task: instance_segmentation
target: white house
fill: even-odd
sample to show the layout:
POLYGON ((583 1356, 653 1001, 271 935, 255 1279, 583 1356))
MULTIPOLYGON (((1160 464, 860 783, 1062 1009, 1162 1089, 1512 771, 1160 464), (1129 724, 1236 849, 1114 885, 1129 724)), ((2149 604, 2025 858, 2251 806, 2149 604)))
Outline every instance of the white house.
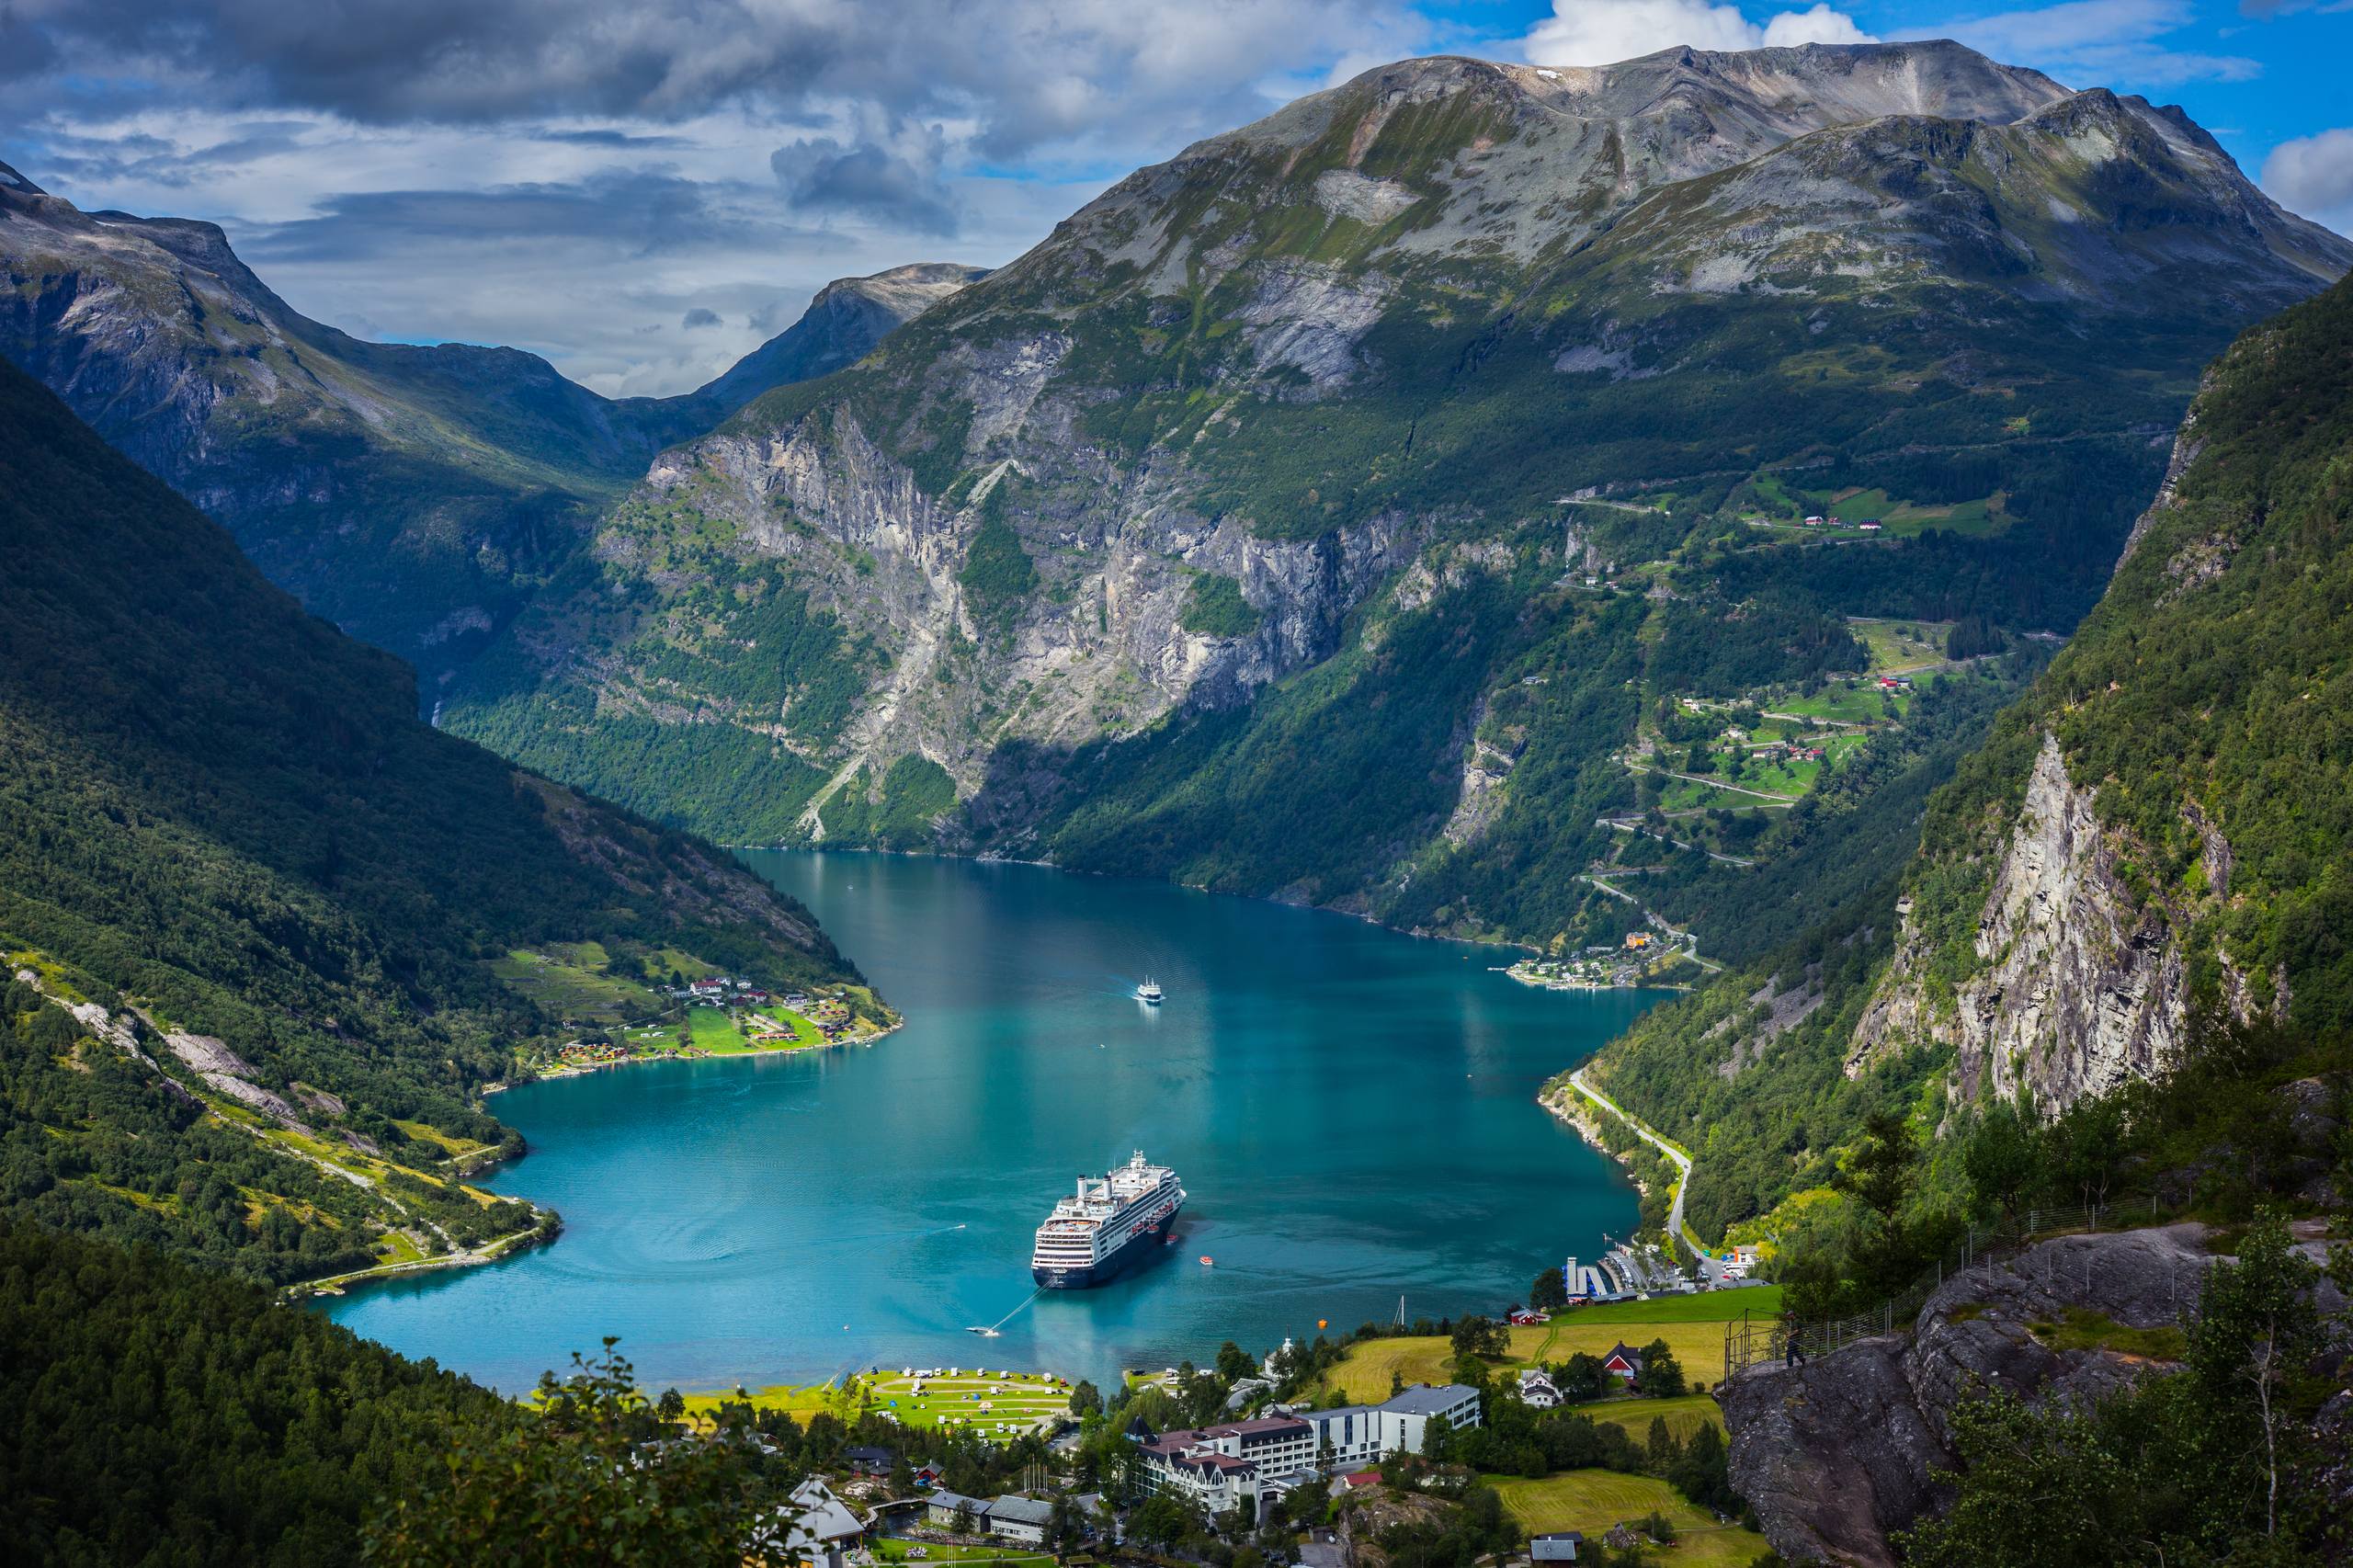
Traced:
POLYGON ((841 1568, 844 1550, 865 1535, 866 1527, 819 1479, 812 1477, 790 1493, 790 1503, 754 1529, 755 1546, 772 1548, 780 1533, 785 1551, 798 1560, 824 1568, 841 1568))
POLYGON ((1522 1403, 1538 1409, 1551 1409, 1561 1405, 1562 1397, 1556 1387, 1545 1373, 1536 1369, 1524 1369, 1518 1373, 1518 1394, 1522 1403))
POLYGON ((934 1528, 945 1529, 953 1528, 954 1517, 961 1506, 971 1517, 970 1528, 976 1533, 985 1531, 990 1506, 986 1500, 963 1496, 942 1488, 930 1494, 926 1506, 926 1522, 934 1528))
POLYGON ((1410 1388, 1381 1404, 1277 1415, 1195 1430, 1175 1431, 1141 1441, 1148 1475, 1155 1490, 1180 1491, 1214 1514, 1288 1490, 1308 1474, 1371 1464, 1394 1452, 1422 1452, 1434 1418, 1456 1429, 1480 1425, 1479 1395, 1475 1388, 1453 1384, 1410 1388))

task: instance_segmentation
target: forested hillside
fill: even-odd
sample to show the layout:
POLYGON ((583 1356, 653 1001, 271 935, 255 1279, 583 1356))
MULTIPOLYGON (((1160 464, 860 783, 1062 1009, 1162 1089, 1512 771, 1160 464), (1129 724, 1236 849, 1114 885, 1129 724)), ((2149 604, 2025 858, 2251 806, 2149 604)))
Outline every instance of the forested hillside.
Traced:
POLYGON ((359 1524, 384 1496, 411 1494, 434 1474, 460 1430, 514 1423, 519 1416, 495 1395, 452 1373, 410 1361, 308 1312, 274 1307, 268 1292, 149 1251, 131 1251, 0 1216, 0 1474, 11 1560, 54 1568, 319 1568, 358 1562, 359 1524))
POLYGON ((2281 1137, 2241 1090, 2342 1040, 2353 1005, 2353 688, 2347 686, 2353 628, 2353 287, 2344 283, 2245 334, 2214 366, 2186 425, 2165 491, 2148 510, 2106 596, 2075 637, 1930 800, 1918 856, 1796 941, 1646 1017, 1592 1069, 1620 1102, 1695 1151, 1692 1222, 1710 1237, 1836 1178, 1873 1110, 1908 1125, 1923 1142, 1991 1105, 2046 1118, 2193 1065, 2216 1041, 2235 1040, 2203 1098, 2211 1114, 2236 1106, 2253 1119, 2211 1135, 2247 1151, 2248 1170, 2277 1157, 2281 1137))
POLYGON ((807 914, 712 848, 535 777, 417 721, 413 674, 397 659, 347 639, 262 580, 222 529, 119 455, 20 371, 0 366, 0 949, 11 972, 0 1023, 0 1163, 9 1205, 61 1226, 147 1238, 267 1279, 308 1278, 367 1258, 388 1231, 408 1229, 429 1251, 530 1228, 537 1216, 462 1187, 461 1170, 509 1143, 477 1096, 556 1025, 491 965, 525 944, 597 941, 618 964, 671 970, 682 959, 784 986, 840 990, 858 979, 807 914))

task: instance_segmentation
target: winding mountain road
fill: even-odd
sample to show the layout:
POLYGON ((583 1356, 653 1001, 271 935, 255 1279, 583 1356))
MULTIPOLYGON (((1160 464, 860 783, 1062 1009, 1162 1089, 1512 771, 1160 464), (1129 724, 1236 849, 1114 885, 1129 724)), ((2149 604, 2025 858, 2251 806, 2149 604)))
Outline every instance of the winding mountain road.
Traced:
POLYGON ((1586 1082, 1581 1068, 1570 1074, 1570 1083, 1584 1096, 1616 1117, 1642 1139, 1654 1146, 1679 1169, 1679 1176, 1675 1185, 1667 1226, 1670 1234, 1677 1236, 1699 1257, 1712 1257, 1712 1254, 1689 1229, 1686 1221, 1685 1207, 1693 1164, 1691 1157, 1619 1107, 1613 1100, 1586 1082))

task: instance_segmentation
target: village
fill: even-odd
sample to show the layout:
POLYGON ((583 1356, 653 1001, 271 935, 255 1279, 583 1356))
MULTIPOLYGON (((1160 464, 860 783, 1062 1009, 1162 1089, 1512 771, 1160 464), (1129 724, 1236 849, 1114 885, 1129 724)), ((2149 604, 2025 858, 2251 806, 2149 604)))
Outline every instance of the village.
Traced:
MULTIPOLYGON (((1507 1568, 1598 1561, 1747 1563, 1765 1550, 1722 1480, 1722 1423, 1704 1377, 1721 1359, 1726 1323, 1779 1312, 1780 1290, 1755 1282, 1756 1247, 1682 1268, 1660 1247, 1621 1243, 1591 1263, 1572 1258, 1539 1276, 1529 1301, 1488 1317, 1376 1325, 1250 1358, 1229 1341, 1207 1365, 1129 1369, 1112 1392, 1051 1373, 959 1367, 872 1368, 829 1386, 736 1395, 735 1418, 755 1417, 770 1452, 801 1461, 789 1503, 760 1522, 753 1543, 766 1557, 817 1568, 874 1568, 908 1563, 1203 1565, 1207 1568, 1384 1568, 1402 1562, 1450 1561, 1507 1568), (1458 1535, 1461 1557, 1423 1555, 1435 1538, 1458 1535)), ((689 1417, 676 1431, 710 1436, 726 1397, 664 1395, 663 1411, 689 1417)))
POLYGON ((794 991, 778 994, 739 977, 715 973, 647 990, 666 1004, 653 1019, 619 1022, 563 1042, 540 1075, 557 1076, 649 1060, 680 1060, 807 1049, 814 1046, 869 1041, 888 1031, 861 1017, 841 997, 794 991))
POLYGON ((1657 922, 1654 927, 1628 932, 1617 945, 1600 944, 1587 947, 1572 958, 1530 956, 1500 970, 1522 983, 1551 990, 1592 990, 1678 983, 1673 977, 1688 960, 1696 960, 1696 943, 1690 933, 1657 922))

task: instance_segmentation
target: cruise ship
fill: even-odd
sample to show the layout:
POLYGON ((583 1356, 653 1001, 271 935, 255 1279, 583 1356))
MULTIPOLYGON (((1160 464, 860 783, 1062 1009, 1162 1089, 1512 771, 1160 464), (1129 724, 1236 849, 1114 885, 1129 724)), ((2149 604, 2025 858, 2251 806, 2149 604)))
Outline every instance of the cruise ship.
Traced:
POLYGON ((1033 1279, 1044 1289, 1082 1289, 1104 1283, 1152 1255, 1169 1231, 1187 1196, 1173 1169, 1151 1165, 1140 1151, 1128 1163, 1101 1177, 1078 1177, 1074 1196, 1063 1198, 1037 1233, 1032 1262, 1033 1279))

